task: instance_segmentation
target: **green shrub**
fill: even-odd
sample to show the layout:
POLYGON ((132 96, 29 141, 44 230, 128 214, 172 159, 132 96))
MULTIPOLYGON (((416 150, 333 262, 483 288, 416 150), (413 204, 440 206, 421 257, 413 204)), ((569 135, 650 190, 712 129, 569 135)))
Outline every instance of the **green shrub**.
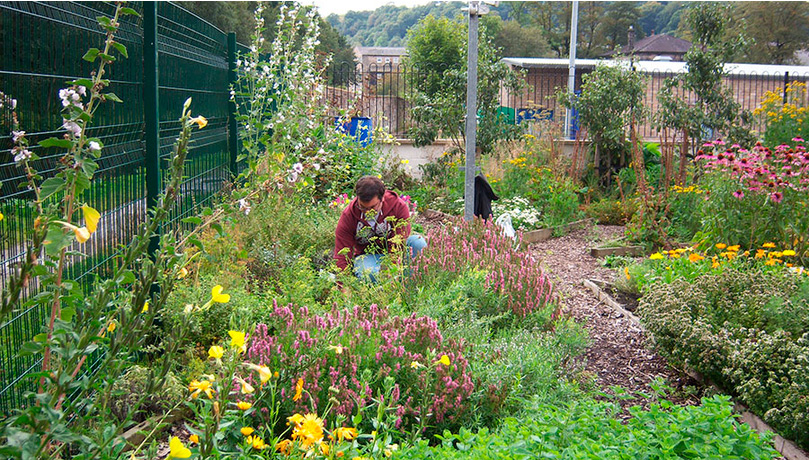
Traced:
POLYGON ((587 216, 595 219, 599 225, 626 225, 637 210, 637 203, 633 200, 627 200, 623 201, 606 198, 592 203, 586 207, 585 212, 587 216))
POLYGON ((776 458, 778 453, 768 445, 769 438, 760 436, 748 426, 736 422, 729 399, 720 395, 709 399, 703 398, 701 406, 676 406, 667 401, 655 402, 648 411, 635 407, 630 410, 633 416, 624 425, 613 416, 621 409, 613 404, 588 400, 569 402, 558 405, 538 404, 519 418, 507 418, 499 430, 483 429, 475 433, 463 429, 457 434, 446 433, 439 437, 442 445, 433 447, 425 440, 401 453, 400 459, 417 459, 438 458, 445 459, 540 458, 633 460, 638 459, 703 459, 714 458, 746 460, 776 458))
POLYGON ((806 293, 809 282, 804 275, 796 275, 784 270, 767 272, 728 269, 718 274, 701 276, 690 282, 680 279, 667 284, 652 284, 641 300, 638 312, 660 350, 673 364, 686 366, 696 370, 737 396, 782 435, 804 447, 809 446, 809 403, 805 400, 809 385, 809 303, 806 293))
MULTIPOLYGON (((155 378, 150 369, 135 364, 117 381, 112 386, 112 397, 109 403, 110 410, 114 416, 123 422, 128 410, 144 393, 149 379, 155 378)), ((146 395, 146 399, 137 413, 133 415, 132 420, 136 422, 140 422, 153 415, 162 415, 179 405, 187 395, 187 391, 184 385, 173 374, 169 373, 163 386, 159 392, 146 395)))

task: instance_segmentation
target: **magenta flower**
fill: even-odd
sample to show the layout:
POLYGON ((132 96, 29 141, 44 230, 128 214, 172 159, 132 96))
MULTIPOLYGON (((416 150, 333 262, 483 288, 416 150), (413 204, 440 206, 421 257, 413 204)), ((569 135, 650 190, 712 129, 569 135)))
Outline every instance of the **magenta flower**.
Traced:
POLYGON ((791 141, 798 142, 804 142, 804 139, 800 137, 796 137, 791 139, 793 140, 791 141))
POLYGON ((744 195, 743 191, 739 190, 733 192, 733 196, 737 198, 737 199, 741 199, 745 196, 744 195))
POLYGON ((780 192, 775 192, 771 194, 770 193, 770 197, 773 202, 777 203, 781 203, 781 202, 783 198, 783 194, 780 192))

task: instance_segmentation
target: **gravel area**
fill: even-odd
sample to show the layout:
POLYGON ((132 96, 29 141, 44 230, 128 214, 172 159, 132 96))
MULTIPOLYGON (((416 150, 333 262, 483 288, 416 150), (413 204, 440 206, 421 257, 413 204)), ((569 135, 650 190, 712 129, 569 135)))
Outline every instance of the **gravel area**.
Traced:
MULTIPOLYGON (((653 351, 649 339, 643 330, 609 306, 597 300, 593 293, 582 284, 583 279, 595 279, 612 282, 616 272, 600 265, 598 260, 590 255, 589 249, 600 243, 616 240, 623 235, 624 227, 595 225, 566 235, 530 245, 528 250, 543 262, 561 295, 564 309, 588 329, 592 343, 587 351, 585 369, 593 378, 594 384, 604 393, 615 394, 613 386, 621 387, 629 394, 640 393, 655 394, 649 384, 659 377, 676 390, 666 398, 679 404, 698 404, 698 395, 693 394, 698 385, 691 377, 668 366, 667 362, 653 351)), ((621 401, 622 406, 638 405, 647 406, 649 401, 643 397, 621 401)))

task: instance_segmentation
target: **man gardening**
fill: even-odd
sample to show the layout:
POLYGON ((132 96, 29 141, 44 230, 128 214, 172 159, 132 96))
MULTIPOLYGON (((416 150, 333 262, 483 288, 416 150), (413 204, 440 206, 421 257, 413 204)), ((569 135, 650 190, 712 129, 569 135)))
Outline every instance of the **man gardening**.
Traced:
POLYGON ((355 196, 342 213, 336 228, 334 255, 338 268, 345 269, 348 265, 348 260, 353 261, 354 273, 362 279, 366 278, 375 283, 380 270, 383 257, 398 254, 404 241, 406 248, 405 257, 409 260, 416 257, 426 245, 424 238, 419 235, 411 235, 410 216, 408 205, 394 192, 386 189, 382 180, 375 176, 364 176, 355 184, 355 196))

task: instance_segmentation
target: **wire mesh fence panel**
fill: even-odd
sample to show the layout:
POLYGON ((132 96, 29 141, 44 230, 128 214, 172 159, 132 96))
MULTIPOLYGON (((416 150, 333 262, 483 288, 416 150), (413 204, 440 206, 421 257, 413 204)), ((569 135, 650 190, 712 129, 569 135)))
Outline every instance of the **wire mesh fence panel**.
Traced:
MULTIPOLYGON (((161 176, 165 174, 173 145, 181 127, 178 121, 184 100, 193 96, 192 114, 205 116, 209 121, 207 128, 194 131, 181 195, 168 228, 178 228, 181 219, 196 207, 210 202, 230 178, 227 123, 229 90, 226 34, 172 2, 158 2, 158 49, 161 176)), ((68 81, 89 76, 96 65, 81 59, 88 48, 103 46, 104 35, 97 23, 97 16, 113 16, 116 4, 109 2, 0 2, 0 29, 4 34, 0 46, 0 91, 16 99, 20 124, 39 159, 32 165, 46 178, 54 174, 64 153, 36 146, 38 142, 49 137, 63 135, 59 90, 68 86, 68 81)), ((97 232, 80 249, 86 256, 71 256, 66 276, 89 286, 93 275, 103 275, 110 268, 121 245, 129 242, 146 215, 146 177, 144 141, 144 112, 143 25, 140 17, 124 16, 115 39, 127 46, 128 58, 120 58, 108 67, 109 89, 125 102, 121 104, 105 102, 97 110, 86 135, 99 138, 104 145, 92 186, 79 198, 98 210, 102 217, 97 232)), ((13 159, 8 107, 4 107, 0 117, 0 210, 5 217, 0 223, 0 287, 5 287, 11 272, 23 257, 34 217, 33 195, 25 186, 26 176, 13 159)), ((0 413, 6 414, 25 403, 23 394, 34 387, 26 375, 39 369, 39 358, 16 356, 20 346, 42 330, 47 312, 40 307, 23 304, 0 322, 0 413)), ((32 285, 23 297, 28 299, 43 286, 32 285)), ((134 2, 128 5, 142 14, 144 3, 134 2)))

